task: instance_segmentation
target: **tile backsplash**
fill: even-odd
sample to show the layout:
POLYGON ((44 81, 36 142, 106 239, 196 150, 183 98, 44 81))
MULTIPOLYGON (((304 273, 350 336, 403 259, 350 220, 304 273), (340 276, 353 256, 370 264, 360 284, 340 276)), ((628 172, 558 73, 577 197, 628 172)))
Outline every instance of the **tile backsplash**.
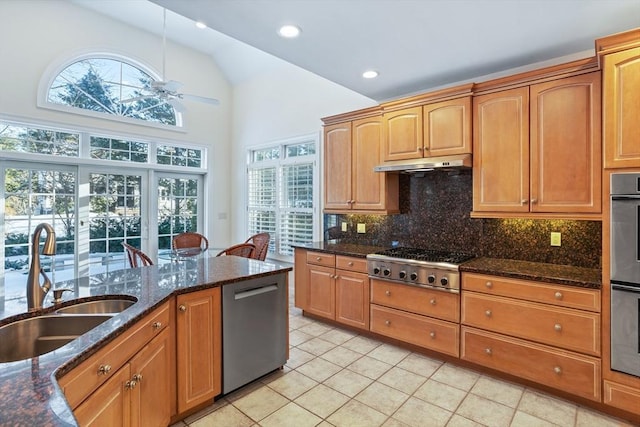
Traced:
POLYGON ((477 256, 514 259, 593 268, 599 268, 601 260, 601 221, 510 219, 470 219, 472 208, 472 170, 461 170, 454 171, 436 171, 423 175, 400 175, 400 215, 325 215, 325 238, 339 238, 347 242, 388 246, 395 242, 402 246, 429 248, 473 253, 477 256), (561 246, 550 246, 550 232, 561 232, 561 246), (366 234, 357 233, 357 223, 366 224, 366 234), (347 223, 347 232, 340 231, 343 222, 347 223))

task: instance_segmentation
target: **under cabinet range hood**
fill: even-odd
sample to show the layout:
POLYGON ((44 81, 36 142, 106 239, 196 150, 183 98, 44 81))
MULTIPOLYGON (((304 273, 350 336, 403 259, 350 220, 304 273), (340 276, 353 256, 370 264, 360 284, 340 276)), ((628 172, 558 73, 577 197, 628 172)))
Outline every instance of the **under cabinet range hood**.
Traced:
POLYGON ((456 155, 437 157, 423 158, 393 161, 389 161, 374 167, 374 172, 390 172, 413 173, 418 173, 441 169, 468 168, 472 168, 472 158, 471 154, 456 155))

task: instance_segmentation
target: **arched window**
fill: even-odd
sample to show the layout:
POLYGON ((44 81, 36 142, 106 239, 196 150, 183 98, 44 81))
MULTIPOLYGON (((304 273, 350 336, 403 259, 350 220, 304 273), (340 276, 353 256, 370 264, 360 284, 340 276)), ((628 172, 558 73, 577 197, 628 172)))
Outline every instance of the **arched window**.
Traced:
POLYGON ((119 117, 123 117, 174 126, 180 125, 176 112, 166 98, 162 98, 152 90, 153 76, 137 67, 120 59, 96 56, 83 58, 67 66, 53 78, 46 94, 46 103, 66 106, 119 117))

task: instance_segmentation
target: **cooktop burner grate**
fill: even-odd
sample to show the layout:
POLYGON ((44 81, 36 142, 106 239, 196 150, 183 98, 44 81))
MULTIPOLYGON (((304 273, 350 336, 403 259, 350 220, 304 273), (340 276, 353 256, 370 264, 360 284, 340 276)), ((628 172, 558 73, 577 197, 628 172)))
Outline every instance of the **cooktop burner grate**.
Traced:
POLYGON ((402 247, 397 247, 378 252, 376 254, 395 258, 431 262, 441 262, 445 263, 458 264, 474 258, 474 255, 458 252, 454 252, 434 250, 418 248, 402 247))

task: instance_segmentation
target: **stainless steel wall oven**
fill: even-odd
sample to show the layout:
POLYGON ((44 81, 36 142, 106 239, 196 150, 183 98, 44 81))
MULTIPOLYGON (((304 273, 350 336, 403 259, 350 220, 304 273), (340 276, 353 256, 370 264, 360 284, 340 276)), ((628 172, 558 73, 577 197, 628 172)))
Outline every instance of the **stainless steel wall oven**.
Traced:
POLYGON ((640 173, 616 173, 611 175, 611 313, 611 369, 640 377, 640 334, 639 330, 640 316, 640 173))

